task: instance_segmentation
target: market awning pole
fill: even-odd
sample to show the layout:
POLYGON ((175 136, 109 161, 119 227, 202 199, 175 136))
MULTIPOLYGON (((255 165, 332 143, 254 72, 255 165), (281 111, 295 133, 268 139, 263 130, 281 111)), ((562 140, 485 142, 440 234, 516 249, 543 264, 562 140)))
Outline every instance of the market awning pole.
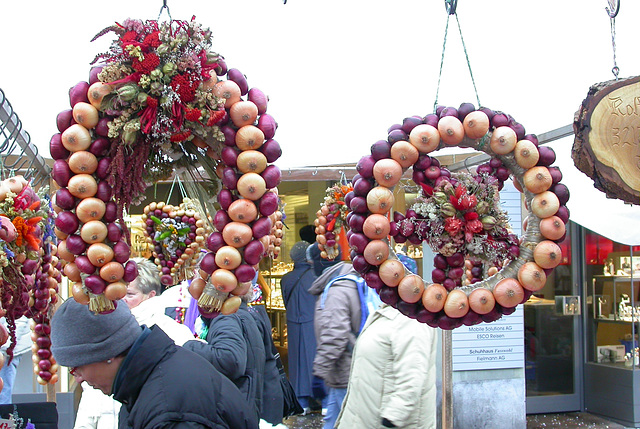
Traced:
POLYGON ((442 414, 442 429, 453 429, 452 396, 452 356, 451 352, 452 348, 452 330, 442 330, 442 414))

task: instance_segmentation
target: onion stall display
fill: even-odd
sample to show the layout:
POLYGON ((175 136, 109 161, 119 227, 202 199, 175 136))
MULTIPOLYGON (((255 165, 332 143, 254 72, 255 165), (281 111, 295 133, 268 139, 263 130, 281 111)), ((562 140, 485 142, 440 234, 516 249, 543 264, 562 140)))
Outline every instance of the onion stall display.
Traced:
MULTIPOLYGON (((346 235, 348 228, 346 220, 349 213, 349 208, 345 201, 345 197, 355 189, 350 182, 346 184, 337 184, 327 189, 325 197, 321 207, 316 214, 316 218, 314 222, 316 238, 320 252, 320 256, 325 259, 334 260, 339 254, 341 248, 343 257, 348 257, 346 235)), ((392 203, 387 209, 387 212, 393 204, 393 195, 391 195, 391 200, 379 201, 379 203, 383 204, 392 203)), ((363 182, 360 183, 367 186, 368 182, 363 182)))
POLYGON ((382 300, 421 322, 444 329, 498 320, 504 314, 510 314, 535 291, 543 287, 550 271, 561 262, 562 253, 558 243, 564 240, 569 213, 566 206, 570 192, 561 182, 561 171, 553 165, 556 156, 551 148, 539 145, 535 135, 525 133, 524 127, 505 113, 464 103, 459 108, 439 106, 434 114, 405 118, 403 123, 390 127, 387 139, 372 144, 371 154, 361 158, 356 167, 358 172, 353 180, 353 193, 347 196, 351 212, 348 217, 350 229, 348 234, 353 266, 379 294, 382 300), (389 236, 397 243, 428 244, 436 254, 430 283, 404 269, 389 245, 389 236), (476 149, 491 156, 490 161, 477 167, 474 174, 451 172, 429 154, 441 148, 457 146, 476 149), (507 214, 500 207, 499 191, 510 177, 523 194, 528 212, 522 237, 515 235, 510 228, 507 214), (420 188, 419 196, 406 213, 391 213, 390 206, 381 207, 380 201, 386 201, 408 168, 412 168, 412 179, 420 188))
MULTIPOLYGON (((55 196, 59 257, 65 261, 64 273, 73 283, 73 297, 97 313, 111 312, 137 273, 135 263, 130 260, 129 236, 123 214, 142 200, 149 185, 180 173, 198 188, 192 197, 202 203, 203 223, 215 212, 208 204, 217 195, 221 211, 212 216, 213 225, 243 256, 241 267, 227 272, 244 280, 266 252, 252 244, 247 252, 244 246, 269 234, 273 224, 269 217, 277 207, 277 188, 281 172, 273 163, 281 154, 280 145, 273 139, 277 125, 273 117, 266 113, 267 96, 256 88, 249 88, 245 76, 236 69, 228 69, 223 57, 211 51, 211 32, 192 20, 162 22, 127 19, 101 31, 94 39, 112 32, 117 36, 107 52, 97 55, 87 81, 76 84, 69 93, 71 107, 57 116, 58 133, 51 138, 50 149, 54 161, 53 177, 60 187, 55 196), (227 211, 237 199, 234 209, 244 203, 244 219, 232 220, 227 211)), ((218 248, 209 246, 214 255, 218 248)), ((201 296, 210 296, 207 289, 201 296)))

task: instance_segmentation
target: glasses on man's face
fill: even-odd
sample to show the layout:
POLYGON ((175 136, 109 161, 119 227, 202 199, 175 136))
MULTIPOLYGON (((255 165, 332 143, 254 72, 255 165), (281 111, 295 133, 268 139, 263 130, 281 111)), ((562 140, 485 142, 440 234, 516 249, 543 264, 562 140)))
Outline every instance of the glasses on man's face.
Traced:
POLYGON ((77 375, 76 372, 78 368, 79 367, 72 367, 71 369, 70 367, 69 373, 73 376, 75 377, 77 375))

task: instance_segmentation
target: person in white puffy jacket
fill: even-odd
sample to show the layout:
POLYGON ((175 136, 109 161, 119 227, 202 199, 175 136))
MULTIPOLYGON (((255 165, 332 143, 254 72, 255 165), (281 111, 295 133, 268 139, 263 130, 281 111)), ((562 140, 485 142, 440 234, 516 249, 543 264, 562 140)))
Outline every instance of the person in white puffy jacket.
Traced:
MULTIPOLYGON (((187 341, 195 339, 190 329, 165 314, 165 305, 159 295, 161 288, 160 276, 156 265, 147 259, 135 258, 138 268, 138 277, 128 285, 127 295, 124 299, 139 324, 150 327, 156 324, 180 347, 187 341)), ((83 391, 78 408, 74 429, 109 429, 118 427, 118 415, 121 404, 83 381, 82 385, 83 391)))
POLYGON ((354 347, 349 381, 346 395, 335 427, 340 429, 363 428, 373 429, 377 428, 436 429, 436 329, 407 317, 394 308, 383 304, 380 308, 370 315, 354 347))

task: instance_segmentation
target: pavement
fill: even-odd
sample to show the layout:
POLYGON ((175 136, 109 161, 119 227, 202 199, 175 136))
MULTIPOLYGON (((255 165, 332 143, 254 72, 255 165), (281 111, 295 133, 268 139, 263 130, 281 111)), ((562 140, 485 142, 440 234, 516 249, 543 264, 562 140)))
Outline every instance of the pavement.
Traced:
MULTIPOLYGON (((565 428, 570 429, 576 428, 583 429, 628 429, 626 427, 593 414, 587 413, 576 412, 572 413, 548 414, 527 415, 527 429, 565 428)), ((323 425, 322 416, 319 414, 310 414, 303 416, 293 416, 285 420, 284 423, 289 429, 322 429, 323 425)), ((455 429, 475 429, 473 428, 452 428, 455 429)), ((511 429, 509 428, 494 428, 497 429, 511 429)))

